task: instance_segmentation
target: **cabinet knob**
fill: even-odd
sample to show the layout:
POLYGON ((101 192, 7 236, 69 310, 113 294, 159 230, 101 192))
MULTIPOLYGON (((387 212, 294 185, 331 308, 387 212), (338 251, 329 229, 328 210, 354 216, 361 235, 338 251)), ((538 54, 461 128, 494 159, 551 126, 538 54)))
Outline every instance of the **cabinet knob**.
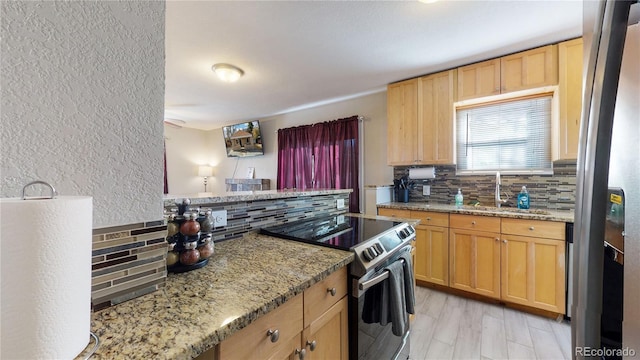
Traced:
POLYGON ((296 349, 295 351, 295 355, 298 355, 298 357, 300 360, 304 360, 304 359, 306 355, 306 351, 303 347, 303 349, 296 349))
POLYGON ((333 288, 329 288, 328 287, 327 292, 331 294, 331 296, 335 296, 337 292, 336 288, 334 286, 333 288))
POLYGON ((476 221, 472 221, 471 224, 474 225, 476 224, 476 221))
POLYGON ((499 238, 495 238, 495 241, 499 241, 500 239, 499 238))
POLYGON ((427 221, 431 221, 431 217, 427 217, 426 219, 427 221))
POLYGON ((269 329, 267 332, 267 336, 270 337, 271 342, 274 343, 278 341, 279 337, 279 330, 273 330, 269 329))
POLYGON ((529 230, 533 231, 535 229, 533 228, 535 227, 531 226, 530 225, 529 230))
POLYGON ((309 347, 310 351, 314 351, 316 348, 317 344, 316 340, 311 341, 311 342, 307 340, 306 345, 307 346, 309 347))
POLYGON ((506 245, 507 241, 506 239, 502 241, 504 242, 502 243, 505 243, 506 245))

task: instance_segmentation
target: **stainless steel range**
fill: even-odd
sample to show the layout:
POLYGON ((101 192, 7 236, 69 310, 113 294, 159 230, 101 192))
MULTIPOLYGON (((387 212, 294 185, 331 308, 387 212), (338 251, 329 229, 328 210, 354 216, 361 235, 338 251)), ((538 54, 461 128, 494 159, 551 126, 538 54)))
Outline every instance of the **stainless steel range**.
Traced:
POLYGON ((409 322, 407 312, 413 312, 414 299, 411 254, 411 242, 415 237, 415 229, 408 223, 385 220, 380 220, 349 215, 336 215, 338 216, 312 218, 261 229, 261 233, 277 237, 345 250, 353 251, 356 259, 350 264, 349 339, 350 359, 407 359, 409 355, 409 322))

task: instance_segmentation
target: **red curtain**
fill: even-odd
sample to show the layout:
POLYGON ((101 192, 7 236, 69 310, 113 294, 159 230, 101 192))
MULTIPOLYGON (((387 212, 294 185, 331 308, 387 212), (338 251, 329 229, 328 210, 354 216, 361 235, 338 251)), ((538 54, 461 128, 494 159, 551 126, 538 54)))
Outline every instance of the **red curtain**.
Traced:
POLYGON ((353 189, 349 199, 349 212, 359 212, 359 156, 358 133, 358 115, 347 118, 305 126, 284 129, 278 130, 278 170, 277 189, 294 188, 302 190, 309 189, 353 189))

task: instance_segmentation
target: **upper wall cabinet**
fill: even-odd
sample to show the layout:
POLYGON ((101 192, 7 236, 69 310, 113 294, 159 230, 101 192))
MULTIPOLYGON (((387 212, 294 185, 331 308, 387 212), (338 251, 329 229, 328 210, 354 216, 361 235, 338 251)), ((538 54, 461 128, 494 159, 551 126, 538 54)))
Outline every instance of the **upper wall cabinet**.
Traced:
POLYGON ((558 84, 558 45, 549 45, 494 59, 469 65, 458 68, 458 101, 539 87, 558 84))
POLYGON ((453 104, 455 97, 455 69, 434 74, 389 85, 387 94, 388 102, 387 106, 388 118, 388 144, 387 161, 389 165, 453 164, 453 104))
POLYGON ((418 103, 418 79, 414 79, 388 85, 387 94, 387 113, 388 129, 387 133, 388 141, 387 161, 389 165, 398 165, 413 164, 418 157, 417 153, 418 135, 418 103))
POLYGON ((577 159, 577 152, 579 139, 582 105, 582 85, 583 63, 583 42, 581 38, 563 42, 558 45, 559 59, 559 99, 560 109, 559 124, 558 149, 557 160, 573 160, 577 159))

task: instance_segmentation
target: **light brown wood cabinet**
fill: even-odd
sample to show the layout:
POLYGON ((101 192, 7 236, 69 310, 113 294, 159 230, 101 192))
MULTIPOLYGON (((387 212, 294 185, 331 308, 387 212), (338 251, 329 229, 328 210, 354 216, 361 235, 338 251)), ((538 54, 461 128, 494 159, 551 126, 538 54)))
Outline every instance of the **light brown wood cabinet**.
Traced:
POLYGON ((467 215, 451 214, 450 219, 449 239, 450 243, 450 287, 475 293, 494 298, 500 298, 500 218, 467 215))
POLYGON ((501 273, 502 299, 515 303, 526 305, 558 313, 565 313, 565 251, 566 247, 565 238, 565 223, 516 219, 502 219, 502 247, 501 258, 502 268, 501 273))
POLYGON ((398 209, 392 208, 378 208, 378 215, 383 216, 402 218, 408 219, 411 218, 411 211, 409 210, 398 209))
POLYGON ((348 320, 347 277, 346 266, 307 290, 226 339, 218 345, 217 359, 299 359, 303 358, 320 359, 348 359, 348 320))
POLYGON ((446 286, 449 284, 449 236, 448 232, 449 218, 449 214, 445 213, 418 211, 411 211, 411 218, 422 220, 416 227, 415 253, 414 264, 414 276, 416 280, 425 281, 446 286))
POLYGON ((583 43, 582 38, 566 41, 558 44, 559 60, 559 133, 556 146, 558 150, 557 159, 562 160, 576 160, 579 141, 580 128, 582 105, 582 86, 583 64, 583 43))
POLYGON ((454 139, 453 130, 453 102, 455 98, 455 86, 456 70, 450 70, 389 85, 387 90, 388 140, 387 163, 393 165, 450 164, 454 163, 453 154, 454 139))
POLYGON ((558 84, 558 46, 554 44, 541 47, 477 63, 459 67, 457 71, 458 81, 457 97, 458 101, 471 99, 545 86, 558 84))
POLYGON ((387 153, 387 163, 390 165, 398 165, 413 164, 418 158, 418 79, 413 79, 388 85, 387 92, 387 120, 388 124, 387 139, 388 144, 387 153))

